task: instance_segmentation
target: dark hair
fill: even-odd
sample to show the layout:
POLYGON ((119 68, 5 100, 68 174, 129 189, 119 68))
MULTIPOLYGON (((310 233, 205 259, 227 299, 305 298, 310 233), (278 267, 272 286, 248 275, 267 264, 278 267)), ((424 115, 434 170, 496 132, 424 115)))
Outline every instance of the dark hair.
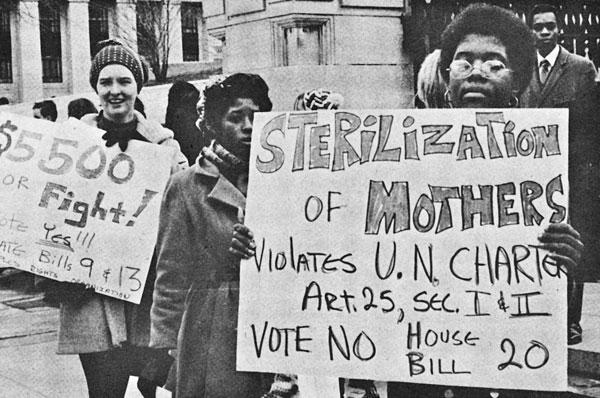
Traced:
POLYGON ((57 108, 55 103, 51 100, 44 100, 46 101, 35 102, 32 109, 40 109, 40 115, 45 118, 49 116, 51 121, 56 121, 57 117, 57 108))
POLYGON ((144 104, 137 96, 134 102, 134 110, 138 111, 140 113, 145 117, 146 117, 145 109, 145 105, 144 104))
POLYGON ((453 59, 456 49, 466 36, 470 34, 476 34, 496 37, 506 48, 507 54, 511 69, 514 71, 515 81, 518 86, 518 95, 524 90, 529 83, 536 60, 536 55, 533 36, 530 30, 523 21, 510 11, 499 7, 481 3, 476 3, 467 7, 455 17, 453 21, 447 26, 442 35, 440 65, 440 70, 444 79, 448 82, 449 78, 448 68, 453 59))
POLYGON ((269 112, 272 108, 272 103, 268 95, 268 87, 264 80, 258 75, 254 74, 237 73, 228 77, 221 82, 205 87, 203 94, 204 97, 202 127, 204 131, 209 131, 205 128, 209 126, 213 127, 218 125, 223 115, 234 102, 238 98, 248 98, 253 100, 261 112, 269 112))
POLYGON ((0 105, 5 105, 9 104, 9 99, 6 97, 0 97, 0 105))
POLYGON ((182 80, 176 80, 168 91, 168 101, 165 118, 165 127, 170 128, 174 125, 176 114, 181 111, 185 112, 189 110, 195 113, 195 109, 200 93, 198 89, 192 84, 182 80))
POLYGON ((527 22, 530 28, 531 27, 533 26, 533 17, 538 14, 547 13, 553 13, 557 19, 557 24, 558 22, 558 11, 556 7, 550 4, 536 4, 529 13, 527 17, 527 22))
POLYGON ((86 98, 79 98, 69 102, 68 107, 68 117, 73 117, 79 119, 83 116, 87 114, 97 113, 98 112, 93 102, 86 98))

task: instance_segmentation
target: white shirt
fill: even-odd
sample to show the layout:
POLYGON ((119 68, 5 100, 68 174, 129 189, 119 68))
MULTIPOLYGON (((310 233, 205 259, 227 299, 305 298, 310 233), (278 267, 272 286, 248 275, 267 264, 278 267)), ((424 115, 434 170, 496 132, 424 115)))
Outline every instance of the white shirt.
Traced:
POLYGON ((542 57, 538 51, 537 54, 537 60, 538 70, 541 66, 542 61, 546 60, 550 63, 550 67, 549 70, 551 70, 556 62, 557 58, 559 54, 560 48, 557 44, 552 51, 545 56, 547 57, 542 57))

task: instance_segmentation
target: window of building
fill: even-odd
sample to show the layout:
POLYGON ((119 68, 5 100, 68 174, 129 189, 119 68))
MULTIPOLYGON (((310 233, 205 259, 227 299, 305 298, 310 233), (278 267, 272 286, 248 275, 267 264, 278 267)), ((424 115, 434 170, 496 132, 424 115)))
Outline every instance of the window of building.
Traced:
POLYGON ((45 0, 39 2, 40 34, 42 65, 42 81, 45 83, 58 82, 62 82, 62 71, 60 10, 55 3, 45 0))
POLYGON ((181 5, 181 15, 182 39, 183 61, 200 61, 199 50, 199 22, 201 15, 201 3, 193 3, 183 2, 181 5))
POLYGON ((92 0, 89 4, 89 29, 90 49, 92 58, 95 54, 96 44, 101 41, 109 38, 109 4, 104 1, 92 0))
POLYGON ((276 66, 313 65, 323 65, 331 63, 331 54, 330 50, 331 46, 329 42, 331 35, 329 31, 331 24, 330 18, 312 17, 305 16, 293 17, 274 22, 276 61, 276 66))
POLYGON ((297 26, 287 27, 283 29, 284 40, 283 57, 283 66, 302 65, 319 65, 323 64, 322 43, 322 25, 307 25, 303 26, 297 26))
POLYGON ((9 9, 4 8, 0 8, 0 83, 12 83, 12 50, 10 18, 10 14, 9 9))

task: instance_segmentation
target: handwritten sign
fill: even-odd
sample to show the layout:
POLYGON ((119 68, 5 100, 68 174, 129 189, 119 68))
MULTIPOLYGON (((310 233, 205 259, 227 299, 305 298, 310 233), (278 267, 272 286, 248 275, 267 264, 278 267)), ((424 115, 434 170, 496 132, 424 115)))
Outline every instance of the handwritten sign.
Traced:
POLYGON ((136 303, 141 299, 157 233, 160 201, 169 176, 171 151, 159 146, 137 141, 130 142, 126 152, 121 152, 117 145, 107 149, 101 137, 103 132, 77 121, 70 121, 59 124, 6 114, 0 114, 0 247, 0 267, 13 267, 52 279, 87 284, 99 293, 136 303))
POLYGON ((566 273, 539 245, 537 238, 548 223, 566 222, 568 189, 568 114, 566 110, 505 110, 440 110, 344 111, 257 114, 254 125, 246 221, 255 233, 256 256, 242 263, 237 355, 237 369, 418 383, 541 390, 565 390, 567 385, 566 312, 566 273))

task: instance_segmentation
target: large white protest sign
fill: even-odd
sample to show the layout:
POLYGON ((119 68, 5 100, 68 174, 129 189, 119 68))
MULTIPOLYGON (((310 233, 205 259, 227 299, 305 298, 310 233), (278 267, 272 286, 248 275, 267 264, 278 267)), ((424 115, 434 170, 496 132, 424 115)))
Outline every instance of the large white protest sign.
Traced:
POLYGON ((126 152, 121 152, 117 145, 107 149, 101 137, 102 131, 72 121, 60 124, 0 113, 0 199, 2 206, 0 213, 0 267, 13 267, 52 279, 89 285, 99 293, 136 303, 141 300, 156 238, 160 203, 170 172, 171 150, 138 141, 131 141, 126 152))
POLYGON ((254 124, 246 223, 255 232, 256 256, 242 263, 237 355, 237 369, 418 383, 543 390, 564 390, 567 386, 566 309, 566 272, 539 245, 538 237, 549 223, 567 222, 568 166, 568 114, 566 110, 505 110, 440 110, 344 111, 257 114, 254 124))

